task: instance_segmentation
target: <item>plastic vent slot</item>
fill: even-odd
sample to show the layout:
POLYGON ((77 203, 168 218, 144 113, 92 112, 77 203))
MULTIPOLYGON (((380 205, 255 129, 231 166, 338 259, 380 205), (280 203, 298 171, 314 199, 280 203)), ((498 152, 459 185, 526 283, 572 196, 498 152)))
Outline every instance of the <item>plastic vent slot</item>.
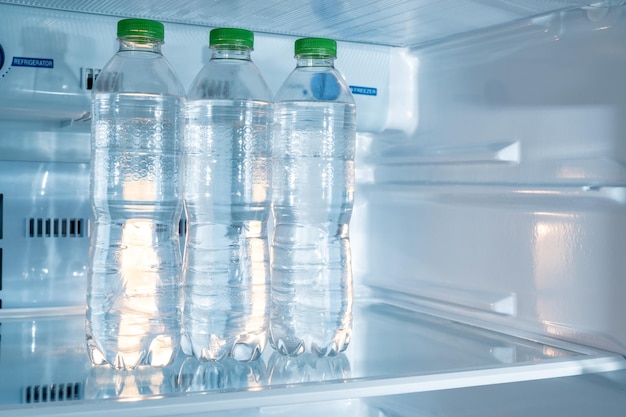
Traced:
POLYGON ((31 218, 27 220, 27 236, 33 238, 49 238, 68 237, 72 238, 85 236, 85 219, 67 218, 31 218))
MULTIPOLYGON (((0 250, 0 292, 2 289, 2 278, 3 272, 2 274, 3 268, 2 264, 3 256, 3 252, 1 247, 0 250)), ((0 310, 2 307, 2 299, 0 299, 0 310)))
MULTIPOLYGON (((3 237, 3 194, 0 194, 0 241, 3 237)), ((0 292, 2 289, 2 282, 3 268, 2 264, 3 254, 1 246, 0 248, 0 292)), ((0 310, 2 307, 2 301, 0 298, 0 310)))
POLYGON ((181 237, 185 235, 186 233, 187 227, 187 223, 186 219, 181 219, 179 222, 179 234, 181 237))
POLYGON ((25 388, 23 402, 28 404, 35 403, 58 402, 63 401, 78 400, 82 399, 83 394, 82 389, 82 384, 78 382, 71 383, 67 383, 44 385, 30 385, 25 388))
POLYGON ((92 90, 96 80, 101 70, 97 68, 82 68, 81 71, 82 76, 81 79, 81 85, 83 89, 88 90, 92 90))

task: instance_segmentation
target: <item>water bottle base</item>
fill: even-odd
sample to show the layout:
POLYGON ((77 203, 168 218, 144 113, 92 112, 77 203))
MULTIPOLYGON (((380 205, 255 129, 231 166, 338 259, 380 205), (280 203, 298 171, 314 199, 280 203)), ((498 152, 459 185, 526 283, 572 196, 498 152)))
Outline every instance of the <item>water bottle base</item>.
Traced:
POLYGON ((215 343, 199 343, 194 341, 192 337, 184 335, 181 342, 181 350, 188 356, 192 356, 202 361, 209 361, 216 362, 220 361, 226 357, 226 349, 224 349, 224 343, 219 343, 219 341, 215 341, 215 343))
POLYGON ((261 356, 263 349, 261 345, 257 343, 253 343, 249 344, 245 343, 235 343, 232 349, 231 353, 231 357, 238 361, 243 362, 250 362, 256 360, 261 356))
POLYGON ((350 341, 350 334, 344 334, 337 337, 333 340, 325 344, 320 344, 313 342, 307 343, 304 339, 284 338, 270 339, 270 343, 274 350, 282 355, 294 357, 307 353, 319 358, 324 357, 330 357, 335 356, 347 349, 350 341))
POLYGON ((137 350, 121 352, 119 351, 104 351, 100 349, 92 338, 87 338, 87 349, 90 360, 93 365, 108 365, 114 369, 119 370, 131 370, 143 365, 154 367, 164 367, 172 363, 176 354, 175 344, 172 338, 167 336, 157 336, 152 341, 147 350, 137 350))
MULTIPOLYGON (((208 336, 209 343, 200 343, 194 342, 193 338, 186 335, 182 338, 181 346, 182 350, 186 355, 194 357, 202 361, 211 361, 216 362, 221 361, 227 358, 231 358, 241 362, 251 362, 257 360, 263 352, 265 343, 261 341, 244 342, 240 341, 229 342, 214 335, 208 336)), ((205 340, 208 337, 204 336, 205 340)))

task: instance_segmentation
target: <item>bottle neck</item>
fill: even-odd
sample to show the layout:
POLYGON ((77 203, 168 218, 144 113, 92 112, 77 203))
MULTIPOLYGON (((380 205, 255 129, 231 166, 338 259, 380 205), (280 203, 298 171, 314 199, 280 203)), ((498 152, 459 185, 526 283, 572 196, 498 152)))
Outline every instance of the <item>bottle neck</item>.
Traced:
POLYGON ((154 53, 161 54, 161 48, 163 41, 159 39, 154 38, 136 37, 132 37, 127 37, 119 38, 119 52, 128 51, 133 51, 150 52, 154 53))
POLYGON ((297 67, 327 67, 334 68, 334 62, 335 58, 331 56, 315 56, 300 55, 296 56, 297 62, 297 67))
POLYGON ((230 48, 218 47, 212 47, 213 51, 212 55, 212 59, 229 59, 246 60, 250 60, 250 49, 246 47, 239 47, 235 48, 231 47, 230 48))

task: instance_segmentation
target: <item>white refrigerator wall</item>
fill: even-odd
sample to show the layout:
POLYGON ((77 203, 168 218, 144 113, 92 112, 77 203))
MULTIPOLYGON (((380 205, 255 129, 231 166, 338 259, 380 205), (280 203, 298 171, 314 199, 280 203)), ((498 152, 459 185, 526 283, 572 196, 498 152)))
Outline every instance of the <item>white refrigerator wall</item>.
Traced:
MULTIPOLYGON (((4 61, 0 69, 0 214, 4 225, 0 238, 0 251, 3 257, 0 292, 3 308, 32 308, 83 305, 91 212, 89 207, 90 109, 91 79, 117 51, 116 31, 117 17, 0 4, 0 44, 4 61)), ((357 123, 360 131, 383 131, 389 128, 410 131, 415 129, 416 119, 390 112, 389 102, 401 103, 404 109, 414 114, 415 80, 411 79, 400 89, 389 88, 390 76, 411 74, 412 59, 404 57, 405 51, 396 48, 340 42, 338 68, 360 94, 355 94, 359 112, 357 123)), ((164 52, 186 89, 211 55, 208 40, 210 28, 166 23, 164 52)), ((252 56, 275 93, 295 65, 293 50, 294 37, 257 34, 252 56)))
POLYGON ((432 307, 478 322, 546 334, 626 354, 625 302, 626 181, 626 84, 623 80, 626 69, 626 23, 623 6, 592 13, 585 9, 551 15, 410 51, 419 63, 417 73, 419 121, 415 134, 362 134, 357 167, 362 172, 353 235, 359 264, 367 284, 415 295, 432 307))
MULTIPOLYGON (((430 309, 501 330, 538 332, 626 354, 626 329, 621 323, 626 282, 622 277, 626 229, 624 149, 626 86, 621 80, 626 68, 624 8, 615 6, 601 13, 579 10, 554 14, 413 48, 340 42, 337 66, 352 86, 376 89, 376 95, 356 94, 358 113, 357 201, 351 230, 355 281, 379 291, 391 290, 388 297, 410 295, 430 309)), ((115 17, 0 5, 0 40, 6 60, 0 71, 0 173, 4 228, 0 242, 3 255, 2 308, 44 307, 82 304, 89 225, 88 186, 89 137, 87 71, 101 68, 115 51, 115 17), (54 59, 54 69, 13 66, 13 57, 54 59)), ((207 27, 166 23, 165 53, 186 87, 209 57, 207 27)), ((274 92, 293 67, 293 37, 257 33, 254 57, 274 92)))
POLYGON ((626 406, 626 352, 624 256, 625 208, 625 131, 626 9, 622 0, 603 1, 587 8, 584 0, 322 0, 265 1, 143 0, 0 0, 0 99, 0 415, 7 416, 129 415, 336 416, 588 416, 621 417, 626 406), (298 34, 339 38, 338 67, 355 90, 358 110, 357 189, 351 235, 356 288, 353 341, 345 353, 332 358, 282 357, 268 347, 260 360, 249 363, 203 363, 180 355, 171 366, 120 373, 88 363, 84 341, 84 294, 91 216, 88 203, 90 75, 99 70, 116 51, 115 30, 120 16, 163 19, 166 31, 164 51, 186 88, 209 57, 208 34, 211 27, 236 25, 256 30, 256 47, 252 55, 275 92, 294 65, 292 45, 298 34), (585 347, 602 347, 618 354, 585 347))

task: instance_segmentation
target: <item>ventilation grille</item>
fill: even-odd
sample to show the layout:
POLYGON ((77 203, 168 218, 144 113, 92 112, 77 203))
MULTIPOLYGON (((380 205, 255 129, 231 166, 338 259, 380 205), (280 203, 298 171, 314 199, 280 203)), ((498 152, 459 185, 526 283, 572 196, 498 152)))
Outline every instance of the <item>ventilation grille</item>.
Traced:
POLYGON ((88 90, 92 90, 96 80, 102 69, 94 68, 81 68, 82 72, 81 83, 82 88, 88 90))
POLYGON ((28 237, 35 238, 69 238, 84 237, 86 228, 85 227, 86 223, 85 219, 69 218, 29 218, 26 223, 26 233, 28 237))
MULTIPOLYGON (((3 236, 3 194, 0 193, 0 240, 2 240, 3 236)), ((1 246, 0 248, 0 291, 2 290, 3 268, 2 264, 3 258, 3 250, 1 246)), ((0 299, 0 310, 2 307, 2 299, 0 299)))
MULTIPOLYGON (((87 228, 88 220, 77 218, 30 218, 26 220, 26 235, 31 238, 67 238, 85 237, 87 228)), ((187 223, 185 219, 181 219, 178 226, 180 236, 186 235, 187 223)))
POLYGON ((179 234, 181 237, 185 235, 187 230, 187 220, 185 219, 181 219, 179 222, 179 234))
POLYGON ((78 382, 71 383, 66 383, 46 385, 33 385, 27 386, 24 390, 24 403, 35 403, 58 402, 63 401, 78 400, 82 399, 83 393, 82 388, 82 384, 78 382))

